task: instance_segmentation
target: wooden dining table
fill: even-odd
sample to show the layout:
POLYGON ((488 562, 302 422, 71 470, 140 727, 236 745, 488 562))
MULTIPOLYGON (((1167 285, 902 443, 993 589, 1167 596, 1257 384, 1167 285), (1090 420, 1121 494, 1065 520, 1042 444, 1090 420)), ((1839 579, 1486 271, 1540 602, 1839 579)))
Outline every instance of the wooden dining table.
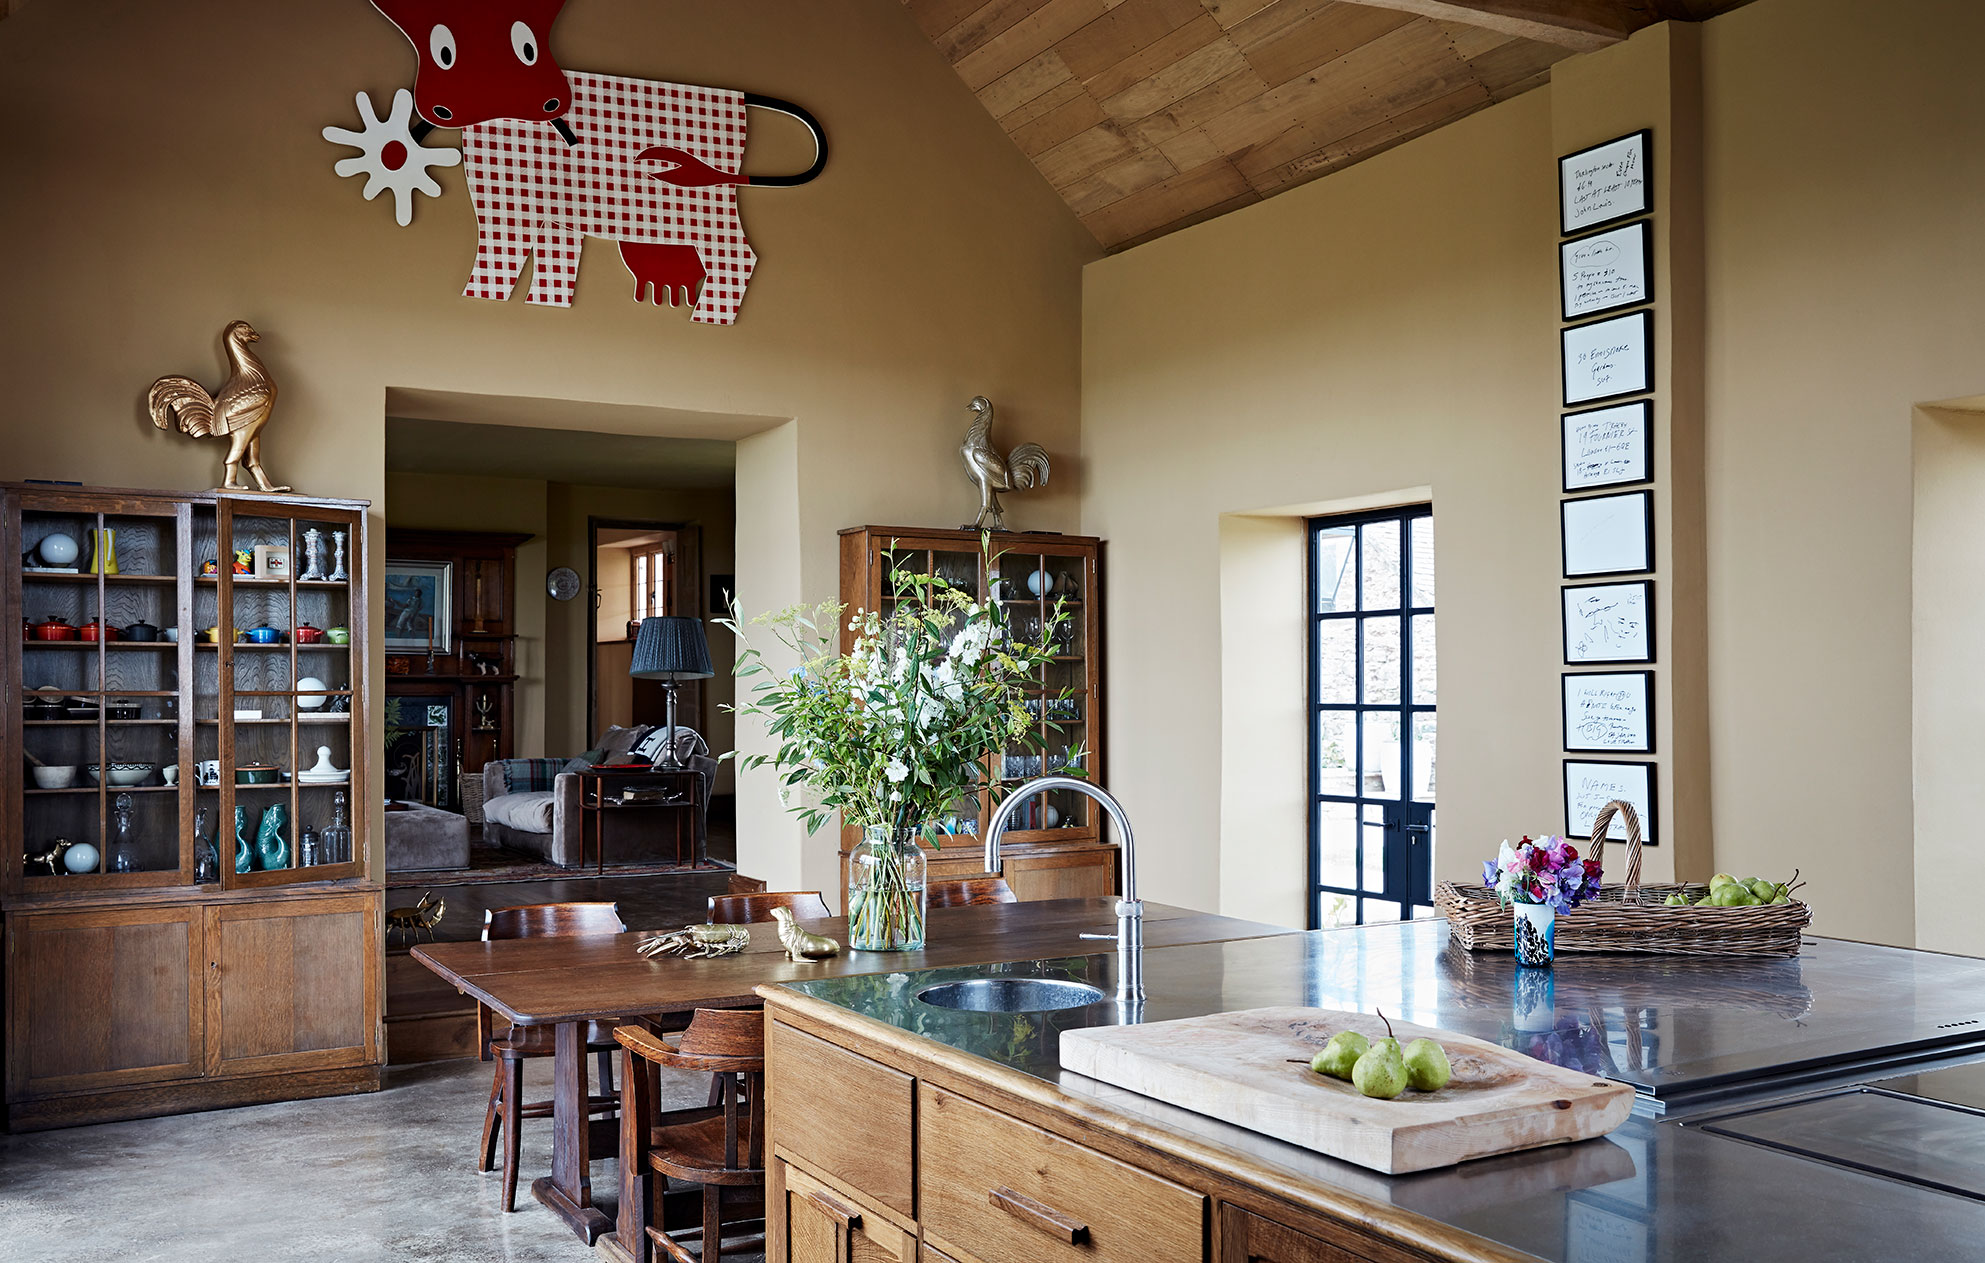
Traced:
MULTIPOLYGON (((749 926, 750 943, 741 953, 713 958, 642 957, 635 948, 655 930, 596 936, 432 943, 413 947, 412 955, 445 981, 513 1023, 555 1028, 552 1174, 533 1181, 532 1192, 590 1246, 617 1225, 593 1200, 589 1170, 595 1136, 587 1105, 585 1024, 708 1008, 756 1007, 755 987, 767 983, 1086 955, 1115 950, 1092 936, 1115 933, 1115 899, 1102 897, 931 909, 927 915, 927 945, 916 952, 844 952, 822 961, 788 961, 772 924, 749 926)), ((1291 934, 1289 929, 1145 901, 1146 949, 1291 934)), ((839 917, 802 922, 805 928, 846 943, 846 920, 839 917)), ((617 1235, 623 1242, 642 1231, 641 1225, 619 1225, 617 1235)), ((604 1144, 613 1124, 601 1123, 604 1144)))

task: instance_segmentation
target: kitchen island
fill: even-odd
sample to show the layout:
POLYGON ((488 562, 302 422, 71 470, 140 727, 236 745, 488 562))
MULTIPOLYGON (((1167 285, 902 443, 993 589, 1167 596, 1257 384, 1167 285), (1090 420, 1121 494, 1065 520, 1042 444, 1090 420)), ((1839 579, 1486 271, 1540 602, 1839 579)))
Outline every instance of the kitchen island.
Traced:
POLYGON ((1146 950, 1144 1022, 1289 1004, 1388 1013, 1634 1085, 1641 1104, 1609 1137, 1388 1177, 1062 1070, 1060 1031, 1118 1023, 1125 1015, 1109 1000, 1057 1012, 997 1013, 944 1010, 915 998, 926 987, 989 974, 1114 984, 1113 955, 793 982, 760 989, 769 1013, 770 1258, 812 1263, 849 1259, 940 1260, 974 1263, 1091 1258, 1159 1263, 1349 1263, 1356 1260, 1745 1260, 1749 1263, 1900 1258, 1923 1263, 1978 1259, 1985 1228, 1979 1137, 1985 1115, 1897 1094, 1888 1075, 1985 1058, 1985 965, 1966 959, 1815 938, 1791 961, 1570 956, 1553 971, 1518 971, 1508 957, 1449 950, 1444 922, 1415 923, 1146 950), (1936 1150, 1951 1170, 1878 1174, 1792 1151, 1816 1146, 1809 1129, 1791 1146, 1740 1136, 1787 1100, 1893 1106, 1887 1134, 1847 1137, 1907 1165, 1911 1151, 1936 1150))

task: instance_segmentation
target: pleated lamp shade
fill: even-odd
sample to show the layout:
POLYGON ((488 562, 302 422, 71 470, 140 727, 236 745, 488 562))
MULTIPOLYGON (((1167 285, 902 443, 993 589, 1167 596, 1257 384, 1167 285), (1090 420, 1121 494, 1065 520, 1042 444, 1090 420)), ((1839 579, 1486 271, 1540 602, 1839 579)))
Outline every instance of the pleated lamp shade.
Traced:
POLYGON ((637 678, 677 681, 709 678, 714 675, 706 636, 701 620, 688 616, 648 617, 641 622, 632 654, 630 676, 637 678))

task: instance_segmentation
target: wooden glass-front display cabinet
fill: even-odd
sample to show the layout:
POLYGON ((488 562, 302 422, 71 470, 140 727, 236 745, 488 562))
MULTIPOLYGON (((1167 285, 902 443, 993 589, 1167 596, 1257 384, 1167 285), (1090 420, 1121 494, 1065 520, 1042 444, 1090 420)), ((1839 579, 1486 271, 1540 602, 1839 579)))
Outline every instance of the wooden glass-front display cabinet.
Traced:
MULTIPOLYGON (((1028 705, 1038 726, 1034 743, 995 754, 989 762, 988 781, 1008 788, 1039 776, 1074 771, 1100 784, 1104 774, 1101 647, 1102 545, 1096 538, 1050 534, 995 533, 990 538, 990 557, 977 531, 867 526, 841 531, 841 601, 851 608, 888 612, 896 606, 896 571, 936 576, 984 601, 999 600, 1015 633, 1032 640, 1050 626, 1057 650, 1028 705)), ((1104 895, 1116 892, 1116 850, 1104 831, 1102 814, 1085 795, 1056 791, 1035 795, 1021 806, 1002 842, 1004 875, 1021 899, 1104 895)), ((929 855, 931 878, 944 879, 982 871, 983 834, 995 801, 989 790, 957 804, 943 821, 942 845, 929 855)), ((855 832, 843 830, 843 855, 855 843, 855 832)), ((843 626, 843 652, 853 637, 843 626)))
POLYGON ((378 887, 368 881, 364 572, 365 504, 276 495, 125 491, 9 483, 0 487, 0 546, 10 561, 0 608, 21 630, 1 656, 8 758, 0 766, 0 802, 8 843, 0 884, 7 936, 7 1123, 25 1128, 378 1086, 378 887))

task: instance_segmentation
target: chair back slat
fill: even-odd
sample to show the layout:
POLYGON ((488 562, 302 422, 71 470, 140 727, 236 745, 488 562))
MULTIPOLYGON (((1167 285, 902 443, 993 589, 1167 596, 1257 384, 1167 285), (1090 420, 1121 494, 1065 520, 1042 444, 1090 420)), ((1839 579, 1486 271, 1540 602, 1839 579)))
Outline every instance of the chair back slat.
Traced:
POLYGON ((798 920, 824 919, 832 915, 819 891, 797 891, 793 892, 758 892, 747 894, 711 895, 708 901, 709 922, 716 924, 747 924, 771 922, 773 909, 782 907, 789 908, 798 920))
POLYGON ((626 930, 615 902, 567 902, 524 905, 488 910, 485 914, 483 940, 488 941, 538 937, 559 937, 620 934, 626 930))
POLYGON ((1004 879, 995 875, 928 882, 926 886, 926 906, 934 908, 964 906, 977 906, 1017 902, 1017 897, 1004 879))

